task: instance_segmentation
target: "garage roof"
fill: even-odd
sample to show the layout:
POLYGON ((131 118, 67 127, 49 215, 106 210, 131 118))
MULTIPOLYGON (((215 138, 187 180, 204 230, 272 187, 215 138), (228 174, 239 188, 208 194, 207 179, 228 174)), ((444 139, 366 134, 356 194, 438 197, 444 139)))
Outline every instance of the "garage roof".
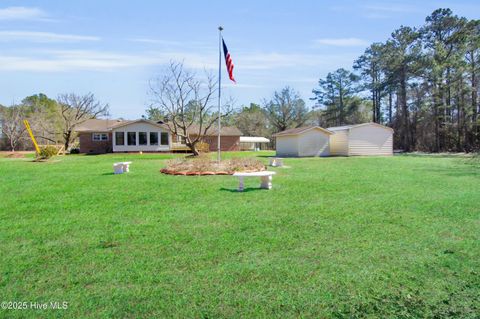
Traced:
POLYGON ((394 131, 393 130, 393 129, 387 126, 382 125, 377 123, 371 122, 367 122, 369 123, 356 124, 352 125, 348 125, 333 127, 328 127, 327 129, 330 131, 336 131, 345 130, 353 128, 371 125, 394 131))
POLYGON ((328 130, 323 128, 319 126, 304 126, 306 127, 302 127, 290 129, 274 134, 275 137, 285 136, 292 135, 298 135, 306 132, 313 129, 319 130, 326 134, 330 135, 333 134, 333 133, 328 130))

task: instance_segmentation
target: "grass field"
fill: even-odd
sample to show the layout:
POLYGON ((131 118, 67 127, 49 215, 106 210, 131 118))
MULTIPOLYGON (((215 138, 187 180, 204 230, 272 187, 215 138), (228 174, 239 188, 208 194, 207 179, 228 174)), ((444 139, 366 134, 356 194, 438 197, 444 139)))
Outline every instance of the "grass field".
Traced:
MULTIPOLYGON (((285 159, 286 168, 277 168, 272 190, 259 190, 257 179, 246 179, 246 192, 236 193, 237 179, 230 176, 191 177, 162 175, 159 170, 170 155, 67 156, 50 163, 34 163, 29 159, 0 159, 0 301, 33 302, 69 302, 66 310, 0 310, 0 317, 85 318, 294 318, 336 318, 343 317, 398 318, 479 318, 480 307, 480 169, 460 158, 403 156, 362 158, 321 158, 285 159), (112 162, 126 159, 133 161, 130 174, 112 175, 112 162)), ((264 162, 271 153, 256 153, 264 162)))

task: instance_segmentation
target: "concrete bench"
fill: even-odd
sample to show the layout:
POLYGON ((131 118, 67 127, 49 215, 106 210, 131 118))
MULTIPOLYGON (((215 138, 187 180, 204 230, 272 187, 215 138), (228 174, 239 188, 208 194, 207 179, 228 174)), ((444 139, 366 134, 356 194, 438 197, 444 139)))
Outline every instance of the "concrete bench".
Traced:
POLYGON ((129 165, 133 162, 118 162, 113 164, 114 172, 114 174, 121 174, 125 172, 129 172, 129 165))
POLYGON ((239 178, 239 184, 238 191, 241 191, 240 192, 244 190, 244 178, 247 177, 260 177, 260 179, 261 183, 260 188, 267 189, 271 189, 272 187, 272 176, 277 173, 276 172, 270 171, 263 171, 259 172, 245 173, 238 172, 233 174, 233 176, 235 176, 239 178))
POLYGON ((273 157, 269 159, 269 165, 275 167, 279 167, 283 166, 283 158, 273 157))

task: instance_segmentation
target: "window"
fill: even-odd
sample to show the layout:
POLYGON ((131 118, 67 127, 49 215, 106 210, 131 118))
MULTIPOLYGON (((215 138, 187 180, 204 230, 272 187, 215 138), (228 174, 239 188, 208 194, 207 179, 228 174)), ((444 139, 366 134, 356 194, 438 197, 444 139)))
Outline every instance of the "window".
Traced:
POLYGON ((185 144, 186 142, 186 141, 185 137, 181 136, 178 136, 177 134, 176 139, 177 143, 185 144))
POLYGON ((168 145, 169 143, 168 133, 166 132, 162 132, 161 135, 161 145, 168 145))
POLYGON ((92 140, 95 141, 108 141, 108 134, 106 133, 93 133, 92 136, 92 140))
POLYGON ((158 132, 150 132, 150 145, 158 145, 158 132))
POLYGON ((124 137, 124 132, 115 132, 115 144, 118 145, 123 145, 125 144, 124 137))
POLYGON ((128 145, 136 145, 136 132, 127 132, 127 141, 128 145))
POLYGON ((145 132, 139 132, 139 145, 147 145, 147 133, 145 132))

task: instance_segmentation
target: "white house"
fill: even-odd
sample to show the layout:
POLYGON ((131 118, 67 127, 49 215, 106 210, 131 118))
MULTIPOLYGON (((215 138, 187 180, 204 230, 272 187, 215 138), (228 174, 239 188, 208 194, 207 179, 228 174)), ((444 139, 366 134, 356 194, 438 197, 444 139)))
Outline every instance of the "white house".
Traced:
POLYGON ((136 152, 140 151, 153 152, 169 151, 172 142, 171 137, 165 125, 145 120, 137 120, 135 121, 126 121, 112 127, 112 142, 113 152, 136 152))
POLYGON ((375 123, 365 123, 361 124, 335 127, 330 127, 327 129, 335 134, 330 135, 330 149, 331 155, 349 156, 364 155, 393 155, 393 130, 392 128, 375 123))
POLYGON ((329 138, 333 133, 325 129, 318 126, 311 126, 307 127, 303 127, 286 130, 273 135, 276 137, 276 152, 277 156, 281 157, 300 156, 298 157, 307 156, 330 156, 329 138))
MULTIPOLYGON (((113 152, 153 152, 176 151, 188 151, 189 149, 185 144, 184 139, 179 136, 172 135, 169 131, 167 125, 162 122, 156 122, 144 119, 132 120, 89 119, 76 126, 75 131, 78 136, 79 144, 81 153, 97 154, 113 152)), ((223 126, 220 131, 221 139, 221 151, 235 151, 239 149, 241 131, 235 127, 223 126)), ((210 150, 217 150, 217 145, 218 131, 214 128, 210 128, 203 136, 202 141, 209 144, 210 150)), ((189 136, 195 136, 198 132, 198 126, 192 125, 188 130, 189 136)))

